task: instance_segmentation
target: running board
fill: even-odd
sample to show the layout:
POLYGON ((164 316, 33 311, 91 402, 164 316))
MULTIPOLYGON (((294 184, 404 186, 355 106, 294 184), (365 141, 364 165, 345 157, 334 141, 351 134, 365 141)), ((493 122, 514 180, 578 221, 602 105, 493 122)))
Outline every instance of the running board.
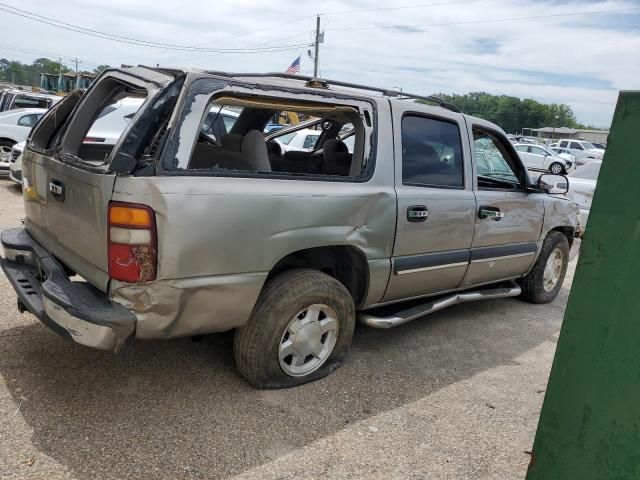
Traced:
POLYGON ((480 300, 511 297, 517 296, 521 294, 521 288, 514 284, 512 287, 492 288, 457 293, 426 302, 416 306, 401 310, 389 316, 375 316, 368 312, 361 312, 358 317, 361 322, 371 327, 386 329, 400 325, 456 304, 480 300))

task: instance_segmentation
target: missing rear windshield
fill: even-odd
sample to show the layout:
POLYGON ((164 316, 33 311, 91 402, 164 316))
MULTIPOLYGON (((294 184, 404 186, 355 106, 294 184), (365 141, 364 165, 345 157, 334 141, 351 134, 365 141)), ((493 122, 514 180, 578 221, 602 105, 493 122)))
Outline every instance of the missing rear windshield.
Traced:
POLYGON ((348 178, 361 177, 365 169, 364 155, 369 149, 365 141, 367 137, 362 112, 355 106, 333 103, 310 102, 266 97, 245 97, 230 95, 213 99, 206 106, 190 157, 178 165, 179 169, 208 174, 232 174, 247 175, 252 174, 282 176, 293 175, 297 177, 314 176, 348 178))
POLYGON ((106 164, 113 149, 146 99, 148 94, 146 90, 134 87, 115 79, 106 79, 100 83, 85 96, 80 107, 69 125, 63 143, 63 153, 72 155, 85 162, 95 165, 101 165, 106 164))

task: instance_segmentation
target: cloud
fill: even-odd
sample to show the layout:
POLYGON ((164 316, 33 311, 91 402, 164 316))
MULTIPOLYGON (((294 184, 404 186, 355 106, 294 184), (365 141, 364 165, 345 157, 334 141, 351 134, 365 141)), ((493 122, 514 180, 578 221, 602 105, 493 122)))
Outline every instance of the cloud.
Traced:
MULTIPOLYGON (((570 104, 580 121, 605 126, 610 123, 618 90, 636 88, 640 72, 640 9, 619 14, 567 15, 576 12, 629 9, 640 7, 636 0, 555 1, 517 0, 452 0, 450 5, 355 13, 338 13, 321 16, 326 33, 320 56, 320 71, 323 76, 383 87, 398 87, 421 94, 484 91, 570 104), (537 17, 541 15, 558 15, 554 17, 502 21, 510 18, 537 17)), ((147 0, 62 0, 47 2, 9 0, 17 7, 97 30, 158 42, 221 48, 237 48, 311 43, 318 5, 289 0, 267 3, 250 0, 226 1, 184 0, 179 3, 147 0)), ((302 54, 302 74, 312 74, 312 62, 306 55, 306 45, 292 51, 252 54, 214 54, 198 52, 180 52, 116 43, 59 29, 0 12, 4 19, 2 42, 27 49, 81 58, 81 68, 91 68, 98 64, 136 64, 203 67, 218 70, 241 71, 283 71, 295 57, 302 54)), ((380 0, 326 0, 320 8, 325 12, 340 12, 397 6, 380 0)), ((32 55, 14 54, 8 50, 1 55, 28 61, 32 55)), ((398 6, 415 3, 406 0, 398 6)))

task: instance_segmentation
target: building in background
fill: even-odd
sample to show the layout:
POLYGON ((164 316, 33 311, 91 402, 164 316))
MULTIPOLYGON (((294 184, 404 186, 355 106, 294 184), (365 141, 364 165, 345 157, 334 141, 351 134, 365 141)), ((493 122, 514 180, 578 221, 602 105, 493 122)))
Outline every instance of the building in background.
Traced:
POLYGON ((85 89, 91 84, 95 77, 94 75, 86 74, 79 74, 78 77, 75 73, 61 74, 52 74, 42 73, 40 76, 40 88, 44 90, 55 92, 63 92, 67 93, 77 89, 85 89), (76 86, 77 76, 79 79, 79 85, 76 86), (62 83, 60 85, 60 79, 62 79, 62 83))
POLYGON ((605 130, 578 129, 563 127, 545 127, 541 128, 522 128, 523 135, 547 139, 555 139, 568 138, 600 143, 606 144, 609 131, 605 130))

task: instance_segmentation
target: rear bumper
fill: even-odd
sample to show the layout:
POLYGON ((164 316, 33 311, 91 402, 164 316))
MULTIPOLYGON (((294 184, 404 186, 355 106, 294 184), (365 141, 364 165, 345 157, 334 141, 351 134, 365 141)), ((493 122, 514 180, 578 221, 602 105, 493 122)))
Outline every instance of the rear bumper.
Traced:
POLYGON ((0 263, 9 281, 17 293, 19 308, 28 310, 53 331, 80 344, 102 350, 118 351, 128 339, 135 333, 136 317, 130 310, 109 301, 107 295, 85 282, 73 282, 68 277, 62 266, 31 237, 24 228, 4 230, 0 236, 0 241, 4 251, 4 258, 0 259, 0 263))

